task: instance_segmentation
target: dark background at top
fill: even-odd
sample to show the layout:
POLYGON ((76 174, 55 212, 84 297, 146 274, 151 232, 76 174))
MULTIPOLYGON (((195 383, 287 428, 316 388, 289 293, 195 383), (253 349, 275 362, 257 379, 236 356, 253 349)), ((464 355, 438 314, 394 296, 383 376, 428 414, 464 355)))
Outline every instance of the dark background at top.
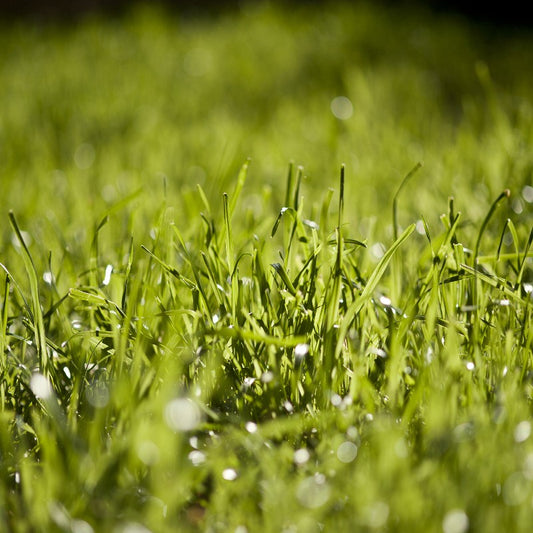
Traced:
MULTIPOLYGON (((473 22, 495 27, 520 28, 532 29, 533 19, 527 7, 529 2, 514 0, 494 2, 487 1, 483 2, 452 0, 430 0, 424 2, 420 0, 380 0, 383 5, 405 5, 411 7, 419 5, 437 12, 455 13, 469 19, 473 22)), ((8 21, 14 19, 45 21, 68 21, 93 12, 101 12, 111 15, 118 14, 134 2, 126 0, 0 0, 0 20, 8 21)), ((155 0, 171 9, 195 14, 204 13, 214 13, 237 7, 246 2, 251 3, 255 0, 155 0)), ((327 0, 286 0, 276 3, 287 4, 327 4, 327 0)))

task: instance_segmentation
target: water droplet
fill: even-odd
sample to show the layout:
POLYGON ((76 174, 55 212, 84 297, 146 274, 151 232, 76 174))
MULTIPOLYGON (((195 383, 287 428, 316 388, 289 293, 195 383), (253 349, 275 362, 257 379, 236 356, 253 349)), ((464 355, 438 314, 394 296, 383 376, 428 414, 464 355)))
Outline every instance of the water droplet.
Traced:
POLYGON ((425 235, 426 233, 424 223, 422 220, 418 220, 416 223, 415 228, 416 232, 421 235, 425 235))
POLYGON ((213 324, 217 324, 220 320, 220 318, 218 314, 214 314, 212 317, 212 320, 213 324))
POLYGON ((332 395, 330 400, 331 404, 335 407, 337 407, 341 406, 342 402, 342 397, 336 393, 332 395))
POLYGON ((347 437, 348 437, 353 440, 357 440, 359 437, 359 433, 356 427, 355 426, 351 426, 347 429, 346 433, 347 437))
POLYGON ((30 387, 32 391, 36 397, 45 400, 51 398, 53 394, 52 386, 49 380, 43 375, 39 373, 34 373, 30 381, 30 387))
POLYGON ((148 466, 156 464, 159 460, 160 453, 159 448, 155 443, 149 440, 141 441, 137 446, 137 455, 142 462, 148 466))
POLYGON ((337 457, 339 461, 346 464, 354 461, 357 456, 358 450, 357 446, 352 442, 346 441, 339 445, 337 452, 337 457))
POLYGON ((83 520, 75 519, 70 522, 70 531, 73 533, 94 533, 94 530, 90 524, 83 520))
POLYGON ((255 381, 255 378, 251 377, 245 377, 243 383, 243 387, 245 390, 252 386, 255 381))
POLYGON ((222 476, 225 480, 229 481, 233 481, 238 478, 238 473, 232 468, 227 468, 222 472, 222 476))
POLYGON ((113 266, 110 264, 106 265, 105 274, 103 281, 102 280, 102 285, 105 286, 109 285, 111 279, 111 275, 113 271, 113 266))
POLYGON ((527 185, 523 188, 522 193, 522 195, 525 201, 529 203, 533 203, 533 187, 528 185, 527 185))
POLYGON ((264 383, 268 383, 272 382, 274 378, 274 374, 270 371, 265 371, 261 376, 261 381, 264 383))
POLYGON ((369 251, 374 260, 378 260, 382 258, 385 252, 385 247, 381 242, 380 244, 379 242, 374 244, 370 247, 369 251))
POLYGON ((298 485, 296 493, 297 498, 301 505, 310 509, 315 509, 320 507, 326 503, 329 499, 331 491, 329 485, 327 484, 323 475, 316 475, 303 479, 298 485))
POLYGON ((523 203, 521 199, 519 198, 514 198, 511 203, 511 207, 513 211, 517 214, 521 214, 523 211, 523 203))
POLYGON ((299 465, 305 464, 310 458, 310 454, 308 450, 305 448, 300 448, 294 452, 294 462, 299 465))
POLYGON ((285 409, 288 413, 292 413, 294 410, 294 408, 291 402, 287 400, 282 404, 285 409))
POLYGON ((464 533, 468 530, 469 526, 469 521, 468 517, 464 511, 459 509, 454 509, 445 514, 442 524, 442 528, 444 533, 464 533))
POLYGON ((365 513, 366 522, 371 528, 376 529, 382 528, 386 523, 388 519, 389 513, 389 506, 385 502, 377 501, 372 504, 366 508, 365 513))
POLYGON ((64 366, 66 367, 63 367, 63 371, 65 375, 66 375, 68 379, 71 379, 72 377, 71 373, 68 367, 64 366))
POLYGON ((353 105, 351 101, 347 97, 343 96, 336 96, 331 102, 330 107, 332 112, 335 117, 341 120, 347 120, 352 116, 353 112, 353 105))
POLYGON ((392 303, 391 299, 385 296, 381 296, 379 299, 379 300, 382 305, 386 307, 390 307, 392 304, 392 303))
POLYGON ((151 530, 150 530, 141 524, 134 522, 130 522, 114 530, 118 533, 152 533, 151 530))
POLYGON ((167 425, 173 430, 178 431, 189 431, 194 429, 201 423, 201 413, 197 404, 190 399, 186 398, 175 398, 168 403, 165 408, 164 414, 167 425))
MULTIPOLYGON (((23 230, 20 231, 20 232, 25 243, 28 248, 32 243, 33 241, 30 234, 27 232, 23 230)), ((16 235, 17 234, 13 234, 11 240, 12 243, 15 248, 20 249, 21 245, 16 235)))
POLYGON ((305 220, 304 218, 303 223, 312 229, 317 230, 319 229, 319 225, 314 221, 306 219, 305 220))
POLYGON ((188 454, 188 458, 194 466, 199 466, 205 463, 206 458, 204 453, 195 449, 188 454))
POLYGON ((309 345, 305 343, 301 343, 303 344, 297 344, 294 350, 295 358, 297 363, 300 363, 308 353, 309 351, 309 345))
POLYGON ((520 505, 526 498, 528 491, 528 482, 523 473, 521 472, 513 472, 506 480, 502 488, 502 494, 505 505, 512 506, 520 505))
POLYGON ((47 271, 43 273, 43 279, 46 284, 50 285, 52 284, 54 280, 54 276, 53 275, 50 271, 47 271))
POLYGON ((250 433, 256 433, 258 428, 257 424, 251 421, 250 421, 245 424, 245 429, 250 433))
POLYGON ((468 361, 465 366, 466 366, 467 370, 471 371, 474 370, 475 366, 474 362, 468 361))
POLYGON ((531 424, 528 420, 524 420, 517 425, 514 430, 514 440, 518 443, 523 442, 527 440, 531 434, 531 424))
POLYGON ((109 402, 110 396, 109 390, 106 384, 101 380, 97 380, 90 386, 85 390, 85 395, 89 403, 93 406, 97 408, 102 408, 106 406, 109 402))

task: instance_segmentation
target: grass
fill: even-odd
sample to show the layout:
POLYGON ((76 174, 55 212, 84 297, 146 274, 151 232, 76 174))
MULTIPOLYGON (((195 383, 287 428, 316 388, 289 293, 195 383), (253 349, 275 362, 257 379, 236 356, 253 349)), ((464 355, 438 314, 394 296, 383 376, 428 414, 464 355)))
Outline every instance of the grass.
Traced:
POLYGON ((529 531, 533 503, 532 376, 532 159, 531 38, 527 34, 493 36, 458 19, 360 4, 290 10, 260 3, 217 18, 186 18, 141 6, 119 19, 88 18, 70 26, 5 25, 0 32, 0 95, 8 103, 0 117, 0 215, 4 220, 0 242, 0 521, 9 532, 282 531, 431 531, 447 533, 529 531))

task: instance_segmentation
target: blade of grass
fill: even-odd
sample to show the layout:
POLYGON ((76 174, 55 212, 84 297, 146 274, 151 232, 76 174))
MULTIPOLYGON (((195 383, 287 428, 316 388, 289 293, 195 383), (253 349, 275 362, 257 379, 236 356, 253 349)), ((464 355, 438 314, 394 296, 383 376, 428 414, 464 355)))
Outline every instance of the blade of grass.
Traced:
POLYGON ((335 351, 335 359, 339 358, 342 351, 342 347, 349 328, 353 320, 367 302, 371 297, 379 282, 383 276, 388 265, 398 249, 405 242, 415 229, 415 225, 411 224, 393 244, 381 259, 368 280, 361 294, 348 308, 340 325, 338 338, 335 351))
POLYGON ((397 210, 398 198, 400 193, 416 172, 423 166, 422 162, 418 162, 408 173, 403 179, 398 188, 393 198, 392 208, 393 228, 393 234, 395 242, 398 238, 398 229, 397 210))
POLYGON ((10 210, 9 217, 11 225, 21 246, 23 259, 30 285, 30 289, 32 308, 32 319, 34 323, 36 346, 39 359, 40 369, 45 377, 50 377, 53 370, 48 356, 45 333, 43 315, 40 303, 40 297, 37 272, 32 258, 17 222, 14 213, 10 210))

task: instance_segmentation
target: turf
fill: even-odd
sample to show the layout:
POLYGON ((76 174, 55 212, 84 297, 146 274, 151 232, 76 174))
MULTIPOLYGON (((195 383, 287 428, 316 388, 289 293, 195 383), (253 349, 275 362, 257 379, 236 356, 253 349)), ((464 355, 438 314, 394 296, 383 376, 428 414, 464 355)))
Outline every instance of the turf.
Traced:
POLYGON ((119 18, 88 17, 71 24, 4 23, 0 31, 0 95, 4 104, 0 120, 0 216, 3 221, 0 250, 0 521, 6 531, 154 533, 177 531, 289 532, 348 531, 472 532, 529 531, 533 509, 532 371, 533 107, 531 96, 533 41, 527 32, 489 31, 456 18, 363 3, 291 8, 258 2, 215 17, 182 15, 140 5, 119 18))

